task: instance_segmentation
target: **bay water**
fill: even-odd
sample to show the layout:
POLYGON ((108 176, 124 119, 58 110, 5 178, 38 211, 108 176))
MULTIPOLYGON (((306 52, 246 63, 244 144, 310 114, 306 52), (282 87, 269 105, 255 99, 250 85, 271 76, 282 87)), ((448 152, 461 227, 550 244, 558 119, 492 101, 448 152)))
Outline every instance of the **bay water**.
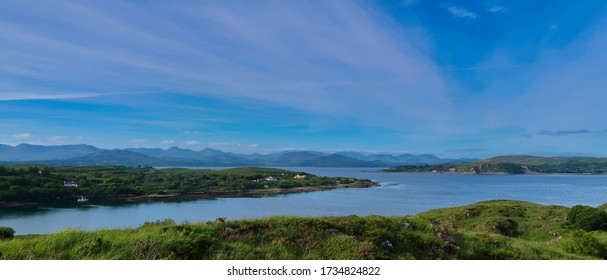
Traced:
POLYGON ((155 221, 169 218, 177 222, 187 221, 192 222, 207 221, 222 218, 230 220, 285 215, 309 216, 382 215, 387 216, 412 215, 432 209, 465 205, 485 200, 519 200, 548 205, 572 206, 579 204, 597 206, 607 202, 607 175, 566 175, 562 174, 540 175, 477 175, 455 174, 399 173, 381 173, 369 168, 278 167, 285 169, 305 172, 321 176, 333 176, 365 178, 381 183, 379 187, 355 189, 339 189, 315 192, 254 197, 245 197, 202 199, 174 202, 154 202, 134 203, 92 199, 84 203, 73 201, 59 201, 36 205, 0 208, 0 226, 9 226, 16 230, 16 234, 50 233, 68 228, 77 228, 87 230, 136 227, 147 221, 155 221))

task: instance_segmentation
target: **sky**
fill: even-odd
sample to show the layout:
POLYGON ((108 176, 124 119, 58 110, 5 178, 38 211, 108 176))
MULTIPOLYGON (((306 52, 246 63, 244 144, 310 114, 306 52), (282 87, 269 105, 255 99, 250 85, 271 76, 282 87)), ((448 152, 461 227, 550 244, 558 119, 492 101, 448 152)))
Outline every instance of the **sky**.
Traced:
POLYGON ((354 151, 373 153, 430 153, 444 157, 485 157, 510 154, 607 156, 607 2, 600 0, 564 1, 440 1, 313 1, 18 1, 0 0, 0 143, 15 145, 22 143, 46 145, 89 144, 104 148, 167 148, 175 146, 197 150, 207 147, 239 153, 267 153, 287 150, 354 151))

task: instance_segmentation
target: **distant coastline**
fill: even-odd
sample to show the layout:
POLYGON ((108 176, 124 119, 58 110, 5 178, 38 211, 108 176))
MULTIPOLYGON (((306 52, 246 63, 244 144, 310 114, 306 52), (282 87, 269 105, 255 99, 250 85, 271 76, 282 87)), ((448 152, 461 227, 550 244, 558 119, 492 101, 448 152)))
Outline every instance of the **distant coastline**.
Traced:
POLYGON ((466 163, 452 163, 433 165, 412 165, 392 167, 387 169, 381 170, 379 172, 399 172, 422 173, 474 174, 501 175, 517 174, 515 175, 556 174, 580 174, 593 175, 607 174, 607 158, 569 157, 552 157, 518 156, 502 156, 466 163))

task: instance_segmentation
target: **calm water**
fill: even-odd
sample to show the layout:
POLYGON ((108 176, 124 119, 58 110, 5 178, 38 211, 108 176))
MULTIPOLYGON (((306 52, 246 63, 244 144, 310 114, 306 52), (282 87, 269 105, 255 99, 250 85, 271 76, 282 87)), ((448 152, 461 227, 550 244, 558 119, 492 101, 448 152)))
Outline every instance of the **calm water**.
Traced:
POLYGON ((283 168, 302 171, 318 175, 368 178, 381 183, 381 187, 365 189, 345 189, 296 194, 269 196, 254 198, 232 198, 204 199, 180 202, 131 203, 113 203, 93 200, 83 204, 75 202, 50 204, 26 207, 0 208, 0 226, 10 226, 16 230, 17 234, 46 233, 57 231, 68 227, 86 229, 137 227, 146 221, 153 221, 168 218, 178 221, 201 221, 214 220, 219 217, 234 219, 283 215, 320 216, 361 215, 410 215, 436 208, 464 205, 484 200, 503 199, 521 200, 543 204, 551 204, 569 206, 580 204, 596 206, 607 202, 607 176, 597 175, 478 175, 444 174, 381 173, 367 172, 371 169, 333 168, 298 168, 283 168))

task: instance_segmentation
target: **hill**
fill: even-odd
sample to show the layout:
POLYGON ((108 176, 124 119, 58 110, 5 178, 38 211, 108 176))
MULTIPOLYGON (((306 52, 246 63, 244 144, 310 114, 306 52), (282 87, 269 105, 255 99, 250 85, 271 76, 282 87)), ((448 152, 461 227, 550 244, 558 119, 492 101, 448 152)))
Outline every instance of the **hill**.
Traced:
POLYGON ((70 229, 48 235, 18 236, 11 240, 0 242, 0 259, 241 259, 343 259, 348 260, 369 259, 606 259, 607 231, 584 232, 570 229, 564 221, 570 209, 559 206, 548 206, 516 201, 488 201, 465 206, 434 210, 408 217, 355 216, 339 217, 273 217, 260 219, 229 221, 218 219, 214 222, 177 224, 170 220, 149 222, 135 229, 102 230, 90 232, 70 229))
POLYGON ((453 163, 434 165, 402 166, 395 167, 383 170, 387 172, 430 172, 453 173, 492 174, 527 174, 550 173, 566 173, 589 174, 603 174, 607 173, 607 158, 579 157, 542 157, 522 155, 517 155, 513 156, 500 156, 467 163, 453 163))

